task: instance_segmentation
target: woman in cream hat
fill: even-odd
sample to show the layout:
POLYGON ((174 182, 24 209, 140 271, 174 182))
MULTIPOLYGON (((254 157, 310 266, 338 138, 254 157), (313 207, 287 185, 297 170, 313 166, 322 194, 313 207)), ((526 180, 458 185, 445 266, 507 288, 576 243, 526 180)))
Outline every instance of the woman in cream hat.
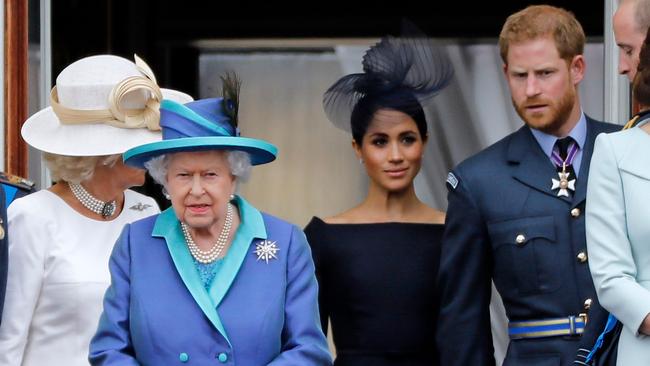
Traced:
POLYGON ((90 345, 90 360, 93 365, 169 365, 188 362, 195 365, 223 364, 249 366, 324 366, 332 364, 318 316, 317 295, 318 290, 310 251, 302 231, 294 225, 260 211, 234 192, 252 165, 264 164, 275 160, 276 147, 264 141, 240 136, 237 124, 238 81, 236 77, 225 80, 224 98, 203 99, 184 104, 163 100, 161 107, 161 121, 163 140, 134 148, 124 154, 125 164, 136 167, 145 166, 156 180, 164 186, 173 206, 158 215, 129 224, 118 240, 110 260, 111 284, 107 292, 98 330, 90 345))
POLYGON ((160 212, 154 200, 128 189, 144 183, 144 171, 125 166, 121 159, 123 151, 140 144, 160 140, 158 107, 162 97, 187 102, 192 98, 178 91, 159 89, 151 70, 136 56, 136 63, 117 56, 101 55, 82 59, 66 67, 59 75, 51 94, 51 107, 45 108, 28 119, 21 130, 26 142, 43 153, 55 184, 49 188, 16 200, 8 210, 9 229, 12 233, 9 243, 8 283, 2 324, 0 328, 0 365, 87 365, 87 349, 101 312, 101 299, 109 283, 108 260, 114 242, 126 223, 160 212))

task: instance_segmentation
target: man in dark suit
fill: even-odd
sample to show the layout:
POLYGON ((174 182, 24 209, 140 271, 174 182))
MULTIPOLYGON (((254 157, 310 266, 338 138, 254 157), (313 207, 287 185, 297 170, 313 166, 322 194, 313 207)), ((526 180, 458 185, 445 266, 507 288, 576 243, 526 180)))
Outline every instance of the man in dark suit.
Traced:
POLYGON ((494 365, 489 308, 492 279, 501 296, 509 319, 510 342, 504 365, 571 365, 581 344, 589 348, 604 325, 606 315, 598 305, 588 266, 585 238, 584 211, 589 164, 595 138, 599 133, 617 130, 617 126, 595 121, 583 114, 577 88, 585 73, 583 50, 586 36, 575 17, 565 10, 549 6, 532 6, 510 16, 503 27, 499 41, 504 70, 515 109, 526 125, 483 151, 461 163, 448 175, 449 203, 442 248, 439 284, 441 302, 437 338, 442 365, 494 365))

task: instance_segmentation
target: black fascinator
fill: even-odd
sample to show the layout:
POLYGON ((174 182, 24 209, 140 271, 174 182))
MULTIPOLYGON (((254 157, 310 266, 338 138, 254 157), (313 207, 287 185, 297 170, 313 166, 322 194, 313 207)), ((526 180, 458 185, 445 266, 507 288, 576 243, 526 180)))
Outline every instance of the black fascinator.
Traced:
POLYGON ((223 95, 222 106, 224 112, 229 118, 230 123, 236 131, 238 127, 238 120, 239 98, 241 85, 241 81, 235 72, 227 72, 226 74, 220 77, 222 81, 222 97, 223 95))
POLYGON ((390 100, 394 103, 400 103, 399 99, 415 101, 420 103, 434 96, 441 90, 448 85, 453 76, 453 67, 443 48, 436 45, 422 33, 410 25, 406 25, 402 37, 386 37, 366 51, 362 61, 363 73, 346 75, 340 79, 325 92, 323 102, 324 110, 328 118, 336 126, 349 132, 352 113, 362 99, 375 98, 386 100, 390 100))

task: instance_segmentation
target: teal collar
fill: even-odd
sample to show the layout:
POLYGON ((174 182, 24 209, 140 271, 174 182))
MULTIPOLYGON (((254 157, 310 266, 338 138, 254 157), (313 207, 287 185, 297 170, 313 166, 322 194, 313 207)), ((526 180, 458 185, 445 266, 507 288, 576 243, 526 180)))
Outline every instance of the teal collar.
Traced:
POLYGON ((262 215, 258 210, 241 197, 236 196, 235 203, 239 210, 240 223, 218 273, 213 281, 209 291, 205 290, 185 241, 179 221, 172 207, 162 212, 156 220, 152 233, 152 237, 163 237, 166 241, 171 256, 178 272, 195 301, 217 329, 229 342, 225 329, 218 315, 217 308, 229 290, 247 254, 251 243, 256 239, 267 239, 267 234, 262 215))

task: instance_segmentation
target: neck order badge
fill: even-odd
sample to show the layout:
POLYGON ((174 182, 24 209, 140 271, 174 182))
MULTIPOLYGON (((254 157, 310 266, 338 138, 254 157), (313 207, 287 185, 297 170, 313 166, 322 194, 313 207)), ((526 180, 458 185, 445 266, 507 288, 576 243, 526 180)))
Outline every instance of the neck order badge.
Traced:
POLYGON ((557 141, 555 146, 551 155, 551 159, 556 166, 562 170, 558 172, 558 179, 551 178, 552 184, 551 190, 558 190, 557 195, 558 197, 562 196, 569 197, 569 191, 575 192, 575 178, 571 179, 571 171, 568 169, 572 164, 577 154, 579 148, 575 141, 569 137, 557 141))

